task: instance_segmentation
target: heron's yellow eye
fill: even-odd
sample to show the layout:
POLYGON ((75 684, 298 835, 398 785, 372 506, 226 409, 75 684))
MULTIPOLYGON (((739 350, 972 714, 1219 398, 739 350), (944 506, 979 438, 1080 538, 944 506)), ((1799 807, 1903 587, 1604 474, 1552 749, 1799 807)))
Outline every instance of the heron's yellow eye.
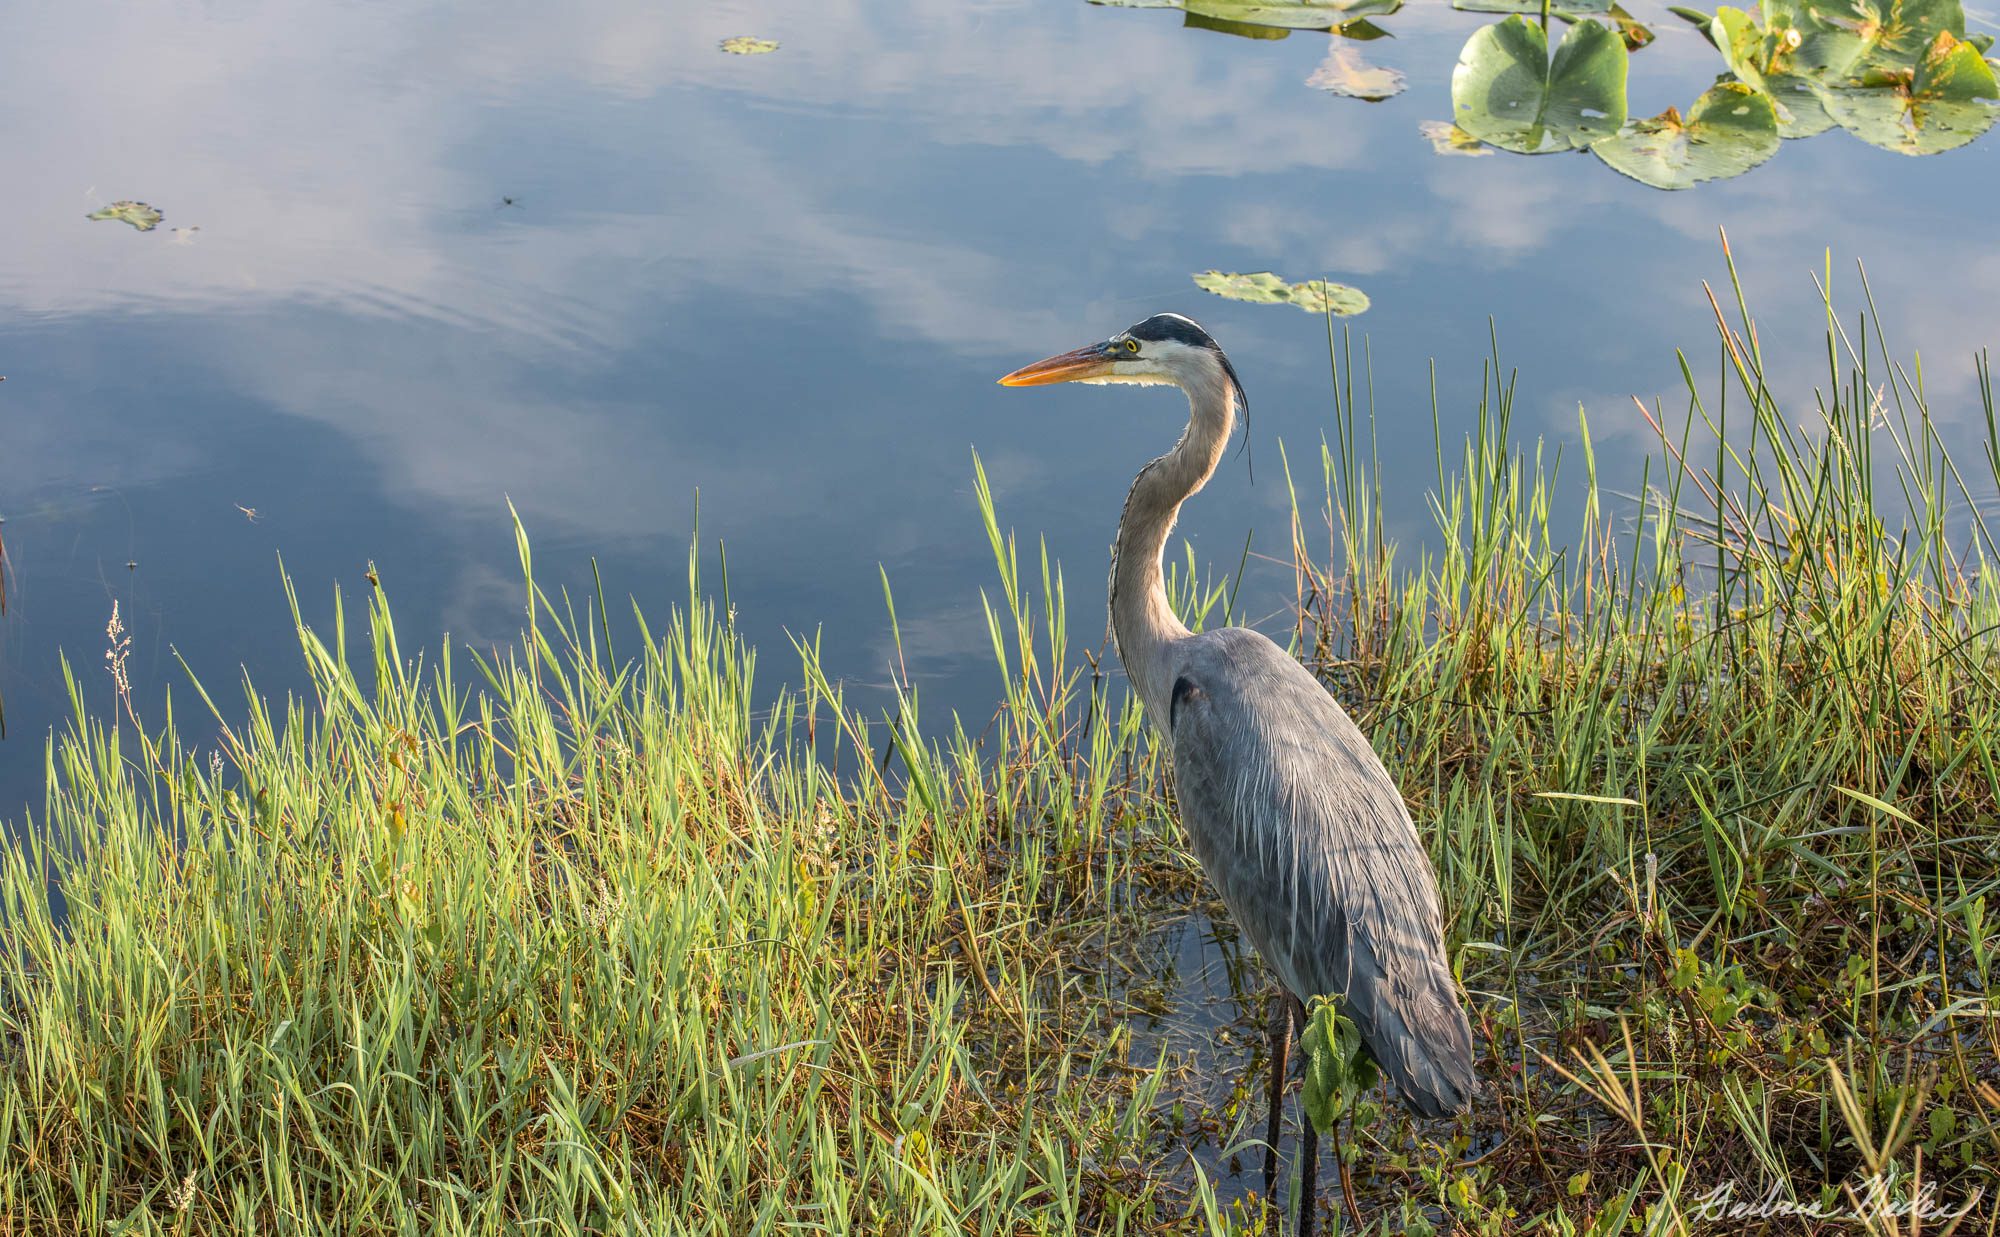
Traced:
POLYGON ((1139 352, 1140 348, 1140 343, 1135 339, 1126 339, 1125 346, 1127 351, 1133 353, 1139 352))

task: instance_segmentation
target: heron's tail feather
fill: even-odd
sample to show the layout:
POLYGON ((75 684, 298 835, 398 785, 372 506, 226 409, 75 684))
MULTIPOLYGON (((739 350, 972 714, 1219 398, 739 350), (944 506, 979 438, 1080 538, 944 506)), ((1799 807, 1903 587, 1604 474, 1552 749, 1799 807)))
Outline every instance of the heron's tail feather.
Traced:
POLYGON ((1349 1011, 1374 1057, 1413 1112, 1426 1117, 1441 1117, 1465 1110, 1475 1090, 1470 1027, 1449 973, 1440 959, 1425 958, 1417 962, 1418 975, 1383 974, 1376 984, 1357 983, 1350 988, 1349 1011))

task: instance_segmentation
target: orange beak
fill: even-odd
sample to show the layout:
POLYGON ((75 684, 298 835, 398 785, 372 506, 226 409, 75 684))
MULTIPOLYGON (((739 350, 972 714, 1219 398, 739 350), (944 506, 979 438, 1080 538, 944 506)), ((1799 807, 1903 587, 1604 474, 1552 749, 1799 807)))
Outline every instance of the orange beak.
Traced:
POLYGON ((1094 344, 1045 359, 1012 372, 997 380, 1001 385, 1012 386, 1042 385, 1100 376, 1109 372, 1113 366, 1106 348, 1103 344, 1094 344))

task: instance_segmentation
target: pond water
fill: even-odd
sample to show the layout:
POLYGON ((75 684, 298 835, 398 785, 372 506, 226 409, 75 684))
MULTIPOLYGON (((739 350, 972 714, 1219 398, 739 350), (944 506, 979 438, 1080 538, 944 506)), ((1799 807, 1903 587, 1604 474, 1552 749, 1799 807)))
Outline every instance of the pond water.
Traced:
MULTIPOLYGON (((1779 372, 1804 394, 1824 365, 1816 274, 1829 247, 1844 291, 1858 259, 1901 346, 1920 347, 1936 412, 1966 434, 1976 429, 1972 351, 1995 340, 1997 137, 1910 159, 1836 130, 1793 142, 1748 174, 1669 194, 1622 176, 1593 154, 1441 156, 1419 126, 1452 117, 1452 69, 1467 38, 1498 19, 1421 0, 1375 22, 1393 38, 1240 37, 1164 12, 1048 0, 580 4, 563 12, 501 0, 477 15, 439 4, 57 6, 18 12, 0 52, 8 93, 0 222, 0 494, 7 608, 0 626, 0 815, 39 801, 45 736, 65 719, 59 652, 68 653, 93 704, 111 706, 104 628, 117 605, 139 709, 155 719, 183 659, 227 700, 245 667, 268 692, 299 683, 279 564, 323 622, 336 584, 354 595, 372 561, 394 600, 405 643, 504 641, 522 613, 508 498, 533 534, 544 584, 586 587, 596 555, 609 591, 658 613, 685 590, 685 550, 695 529, 726 542, 731 592, 770 684, 789 677, 788 634, 821 631, 832 667, 862 689, 885 682, 892 658, 877 565, 895 586, 905 665, 931 708, 984 712, 996 694, 978 593, 993 577, 972 494, 972 451, 985 459, 1005 522, 1047 543, 1066 566, 1077 639, 1096 647, 1106 548, 1130 474, 1177 433, 1184 408, 1170 392, 997 388, 997 374, 1168 308, 1198 316, 1231 352, 1252 398, 1255 475, 1237 458, 1190 510, 1184 532, 1218 571, 1287 544, 1277 442, 1308 462, 1330 420, 1324 321, 1291 308, 1221 300, 1190 281, 1207 269, 1340 279, 1373 299, 1352 324, 1371 349, 1393 534, 1408 544, 1425 536, 1433 357, 1448 438, 1470 424, 1491 325, 1522 378, 1517 431, 1566 441, 1586 406, 1609 478, 1647 443, 1631 395, 1683 407, 1675 345, 1713 373, 1713 329, 1701 281, 1725 278, 1717 228, 1727 227, 1779 372), (1308 85, 1363 65, 1400 70, 1407 89, 1377 104, 1308 85), (164 212, 151 231, 85 216, 124 199, 164 212), (725 38, 775 39, 768 55, 725 54, 725 38)), ((1631 114, 1688 108, 1722 69, 1717 51, 1661 5, 1631 5, 1658 38, 1629 57, 1631 114)), ((1289 581, 1269 571, 1241 608, 1278 611, 1289 581)))

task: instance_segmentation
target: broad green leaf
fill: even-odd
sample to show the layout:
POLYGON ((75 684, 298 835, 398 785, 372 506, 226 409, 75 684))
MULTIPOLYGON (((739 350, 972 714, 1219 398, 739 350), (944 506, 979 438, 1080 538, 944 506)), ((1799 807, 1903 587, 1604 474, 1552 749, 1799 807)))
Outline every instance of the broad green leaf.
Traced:
POLYGON ((1678 191, 1705 181, 1738 176, 1772 157, 1780 145, 1776 110, 1769 96, 1739 82, 1720 83, 1699 97, 1684 119, 1674 107, 1654 118, 1629 123, 1620 134, 1594 144, 1590 149, 1615 170, 1655 188, 1678 191))
POLYGON ((1618 132, 1626 120, 1627 49, 1615 32, 1593 20, 1582 20, 1570 28, 1551 61, 1540 25, 1515 16, 1477 31, 1463 48, 1453 75, 1452 90, 1455 122, 1466 133, 1504 149, 1530 154, 1581 148, 1618 132))
POLYGON ((1358 1097, 1376 1084, 1379 1069, 1365 1047, 1355 1024, 1340 1013, 1337 1001, 1331 998, 1314 998, 1305 1028, 1300 1033, 1300 1047, 1304 1060, 1302 1106, 1308 1118, 1321 1133, 1329 1132, 1340 1118, 1352 1108, 1358 1097))
POLYGON ((738 55, 753 55, 766 54, 776 51, 780 45, 775 41, 747 36, 736 36, 721 41, 720 48, 725 52, 738 55))
POLYGON ((1419 124, 1419 131, 1432 145, 1435 152, 1441 155, 1469 157, 1491 156, 1493 149, 1449 121, 1426 121, 1419 124))
POLYGON ((1367 64, 1356 49, 1338 40, 1330 40, 1328 53, 1316 70, 1307 78, 1306 85, 1339 95, 1371 101, 1384 100, 1402 92, 1405 87, 1405 77, 1399 70, 1367 64))
POLYGON ((87 218, 94 221, 118 221, 127 223, 139 231, 146 232, 153 230, 163 218, 163 213, 144 202, 121 200, 89 214, 87 218))
POLYGON ((1156 8, 1177 8, 1215 28, 1229 28, 1215 23, 1227 23, 1278 29, 1327 30, 1356 18, 1392 14, 1402 6, 1402 0, 1090 0, 1095 4, 1111 7, 1156 8))
POLYGON ((1341 1088, 1344 1071, 1336 1024, 1337 1014, 1331 1001, 1316 1002, 1299 1041, 1304 1061, 1301 1102, 1305 1114, 1315 1128, 1323 1133, 1333 1128, 1343 1111, 1341 1088))
POLYGON ((2000 83, 1976 47, 1942 32, 1908 75, 1902 73, 1871 71, 1853 83, 1826 88, 1821 95, 1828 113, 1843 127, 1873 145, 1911 155, 1930 155, 1965 145, 1985 133, 2000 116, 2000 83))
POLYGON ((1206 291, 1230 299, 1253 303, 1290 304, 1312 313, 1350 316, 1364 312, 1371 304, 1366 294, 1350 286, 1319 279, 1290 283, 1271 272, 1229 273, 1211 270, 1192 276, 1196 285, 1206 291))

